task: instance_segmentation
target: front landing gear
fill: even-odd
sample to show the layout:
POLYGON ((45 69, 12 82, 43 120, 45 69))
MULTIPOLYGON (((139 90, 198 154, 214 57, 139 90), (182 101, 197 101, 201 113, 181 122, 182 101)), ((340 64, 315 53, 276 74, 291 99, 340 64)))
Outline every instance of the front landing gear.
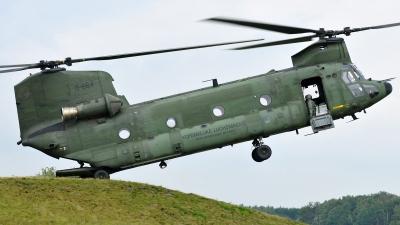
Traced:
POLYGON ((261 162, 270 158, 272 154, 272 151, 270 147, 264 144, 261 137, 257 139, 256 139, 252 142, 254 149, 252 152, 252 156, 253 160, 257 162, 261 162))
POLYGON ((159 165, 160 168, 163 169, 167 167, 167 163, 163 160, 162 159, 159 165))

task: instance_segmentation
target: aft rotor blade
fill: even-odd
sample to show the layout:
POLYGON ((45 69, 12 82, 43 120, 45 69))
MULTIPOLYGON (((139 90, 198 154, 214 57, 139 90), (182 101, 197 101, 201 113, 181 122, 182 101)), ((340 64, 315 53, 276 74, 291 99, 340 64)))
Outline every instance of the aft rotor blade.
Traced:
POLYGON ((24 70, 29 69, 36 68, 34 67, 29 66, 29 67, 18 68, 14 69, 2 70, 0 70, 0 73, 2 73, 15 72, 24 70))
POLYGON ((133 53, 121 54, 116 55, 104 56, 90 58, 76 59, 72 59, 71 62, 72 63, 87 61, 88 61, 111 60, 116 59, 132 57, 148 55, 155 54, 170 52, 187 50, 194 49, 211 47, 218 46, 234 44, 250 42, 263 40, 265 39, 256 39, 252 40, 249 40, 233 42, 228 42, 215 44, 205 45, 187 47, 179 48, 168 49, 151 51, 133 53))
POLYGON ((255 45, 246 46, 232 49, 233 50, 241 50, 255 48, 271 46, 288 44, 295 43, 303 42, 312 41, 312 38, 318 37, 315 35, 311 35, 313 36, 308 36, 296 38, 284 40, 272 42, 263 43, 255 45))
POLYGON ((263 23, 253 22, 240 20, 217 17, 214 17, 216 18, 205 19, 207 20, 233 24, 238 25, 266 30, 272 31, 289 34, 294 34, 309 33, 309 32, 313 33, 317 33, 320 31, 304 28, 293 27, 280 25, 263 23))
POLYGON ((39 68, 43 70, 47 68, 55 68, 61 65, 66 65, 70 66, 74 63, 89 61, 111 60, 132 57, 141 56, 155 54, 186 50, 202 48, 234 44, 250 42, 263 40, 265 39, 255 39, 253 40, 248 40, 232 42, 227 42, 207 45, 203 45, 187 47, 160 50, 132 53, 104 56, 88 58, 84 58, 76 59, 67 58, 61 61, 60 60, 54 61, 45 61, 43 60, 38 63, 29 64, 7 65, 0 66, 1 68, 23 67, 19 68, 4 70, 0 70, 0 73, 14 72, 28 69, 39 68))
POLYGON ((36 63, 32 64, 25 64, 11 65, 0 65, 0 68, 6 68, 21 67, 25 67, 34 66, 38 64, 36 63))

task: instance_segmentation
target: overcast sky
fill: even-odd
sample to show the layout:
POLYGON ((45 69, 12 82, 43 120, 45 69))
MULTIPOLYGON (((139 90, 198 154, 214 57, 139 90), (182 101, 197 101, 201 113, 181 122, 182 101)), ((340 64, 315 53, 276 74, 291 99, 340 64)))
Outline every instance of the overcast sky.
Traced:
MULTIPOLYGON (((318 0, 298 1, 260 1, 254 0, 200 1, 169 0, 156 1, 13 1, 0 0, 0 65, 28 63, 34 63, 40 60, 60 60, 66 57, 78 58, 188 46, 260 38, 270 41, 297 37, 254 29, 200 21, 209 17, 221 16, 316 29, 341 29, 345 27, 365 27, 400 22, 398 11, 400 4, 395 1, 322 1, 318 0)), ((399 78, 391 82, 394 89, 391 95, 367 110, 367 114, 356 114, 361 119, 350 123, 351 117, 335 121, 336 128, 307 137, 303 136, 312 132, 310 127, 301 129, 299 136, 292 132, 270 137, 264 140, 272 149, 273 153, 270 159, 261 163, 254 162, 251 157, 251 142, 245 143, 171 160, 166 169, 161 170, 156 163, 110 175, 116 179, 152 184, 237 204, 300 207, 311 201, 322 201, 347 195, 361 195, 384 191, 400 195, 399 97, 399 78)), ((291 56, 308 46, 312 42, 240 51, 224 50, 235 46, 219 47, 101 62, 77 63, 70 70, 102 70, 111 73, 118 94, 125 95, 131 104, 211 85, 201 81, 216 78, 221 83, 285 68, 291 67, 291 56)), ((0 75, 0 91, 2 103, 0 134, 0 176, 30 176, 40 172, 41 168, 53 166, 60 170, 78 166, 77 162, 63 159, 57 160, 34 149, 15 145, 20 138, 13 86, 37 69, 0 75)), ((345 38, 352 60, 363 72, 366 77, 379 80, 398 76, 400 26, 387 29, 359 32, 345 38)))

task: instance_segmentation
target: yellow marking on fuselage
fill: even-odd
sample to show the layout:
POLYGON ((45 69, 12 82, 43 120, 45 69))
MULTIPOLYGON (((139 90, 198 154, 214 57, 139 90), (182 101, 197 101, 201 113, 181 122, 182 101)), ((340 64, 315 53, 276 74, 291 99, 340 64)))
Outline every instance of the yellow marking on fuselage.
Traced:
POLYGON ((333 110, 341 108, 345 107, 344 106, 342 103, 341 105, 333 106, 333 110))

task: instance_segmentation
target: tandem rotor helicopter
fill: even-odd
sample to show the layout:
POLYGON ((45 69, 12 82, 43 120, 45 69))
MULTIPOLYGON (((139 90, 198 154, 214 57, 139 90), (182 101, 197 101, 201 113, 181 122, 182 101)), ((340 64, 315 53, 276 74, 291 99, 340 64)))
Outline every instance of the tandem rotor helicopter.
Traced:
POLYGON ((41 71, 26 78, 14 87, 21 139, 17 144, 34 148, 57 159, 64 158, 77 161, 81 167, 56 171, 56 176, 75 176, 108 179, 112 173, 157 162, 161 168, 167 167, 166 160, 251 140, 253 148, 251 155, 255 162, 266 161, 272 154, 271 148, 263 143, 262 138, 290 131, 298 133, 298 129, 311 126, 314 133, 334 128, 334 120, 350 116, 355 120, 355 113, 363 111, 392 93, 391 79, 381 80, 366 79, 359 69, 353 64, 343 38, 336 37, 343 34, 347 36, 354 32, 400 26, 400 23, 351 29, 347 27, 341 30, 309 29, 223 18, 211 18, 206 21, 233 24, 289 34, 314 33, 303 37, 234 48, 239 50, 310 41, 314 38, 319 39, 292 57, 293 67, 277 71, 273 70, 263 74, 221 84, 216 79, 212 79, 212 86, 131 105, 123 95, 118 95, 112 83, 113 77, 105 71, 71 71, 59 66, 64 65, 70 66, 75 63, 89 61, 117 59, 177 51, 262 40, 252 40, 116 55, 77 59, 66 58, 60 61, 42 61, 38 63, 0 66, 0 73, 4 73, 39 68, 41 71), (314 92, 313 96, 304 97, 310 90, 314 92), (83 167, 86 162, 91 167, 83 167))

